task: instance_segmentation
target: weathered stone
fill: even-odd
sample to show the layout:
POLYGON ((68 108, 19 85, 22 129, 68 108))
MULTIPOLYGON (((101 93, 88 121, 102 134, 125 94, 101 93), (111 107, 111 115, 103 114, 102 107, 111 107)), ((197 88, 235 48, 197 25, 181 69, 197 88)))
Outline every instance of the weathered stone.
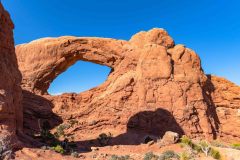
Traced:
POLYGON ((167 131, 162 138, 159 143, 160 146, 165 146, 174 144, 178 142, 180 137, 179 138, 179 134, 174 132, 168 131, 167 131))
MULTIPOLYGON (((9 15, 4 9, 0 1, 0 143, 5 150, 15 146, 13 146, 16 141, 16 134, 22 131, 22 127, 23 123, 22 119, 21 96, 22 94, 20 86, 21 80, 21 75, 18 69, 14 46, 13 33, 12 31, 14 27, 9 15)), ((0 159, 2 158, 4 157, 0 157, 0 159)))
MULTIPOLYGON (((130 41, 117 40, 105 38, 70 37, 46 38, 34 41, 27 44, 20 45, 16 47, 16 51, 20 69, 23 75, 22 87, 24 88, 24 119, 25 123, 30 125, 37 121, 37 117, 29 113, 45 113, 38 117, 45 119, 49 117, 54 124, 58 123, 52 114, 56 115, 66 121, 72 118, 81 122, 82 128, 74 131, 85 134, 94 132, 97 135, 107 128, 113 131, 117 135, 132 132, 141 132, 162 137, 166 131, 172 131, 181 135, 185 134, 191 137, 216 138, 222 135, 229 135, 233 133, 232 138, 237 140, 240 136, 236 131, 225 129, 226 125, 221 124, 218 116, 230 114, 224 122, 228 122, 229 116, 234 115, 233 106, 239 110, 239 98, 236 98, 239 93, 239 87, 235 86, 229 90, 236 95, 231 98, 224 100, 222 94, 228 93, 228 90, 219 88, 219 85, 214 89, 210 88, 218 83, 209 79, 202 70, 200 59, 196 53, 182 45, 175 45, 171 37, 162 29, 155 28, 147 32, 141 32, 133 36, 130 41), (97 87, 79 94, 65 94, 57 96, 48 95, 47 90, 50 84, 55 78, 69 67, 79 60, 87 61, 107 66, 113 68, 106 82, 97 87), (225 107, 223 112, 220 107, 215 107, 219 105, 227 105, 232 107, 225 107), (96 125, 89 125, 93 120, 97 122, 96 125), (46 104, 48 109, 43 109, 46 104)), ((237 118, 237 110, 233 125, 238 126, 240 123, 237 118)), ((33 124, 31 130, 37 130, 33 124)))

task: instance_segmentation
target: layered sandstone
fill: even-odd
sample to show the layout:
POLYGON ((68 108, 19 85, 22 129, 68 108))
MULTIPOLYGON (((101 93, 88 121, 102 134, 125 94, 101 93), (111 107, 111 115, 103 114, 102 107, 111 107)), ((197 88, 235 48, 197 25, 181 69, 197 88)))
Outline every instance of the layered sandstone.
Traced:
POLYGON ((141 138, 137 135, 144 135, 149 134, 159 136, 163 136, 166 131, 173 131, 193 137, 216 138, 219 132, 219 124, 216 111, 212 103, 206 86, 209 80, 202 70, 200 59, 194 51, 182 45, 175 45, 173 40, 165 30, 156 28, 146 32, 141 32, 135 35, 128 41, 103 38, 73 37, 46 38, 34 41, 30 43, 17 46, 16 50, 19 66, 23 76, 22 86, 24 90, 24 123, 28 126, 33 126, 26 128, 27 132, 36 132, 38 129, 36 124, 38 119, 42 119, 49 120, 53 127, 62 120, 66 122, 67 120, 74 119, 78 121, 80 125, 76 126, 70 132, 80 139, 86 135, 96 134, 107 130, 113 132, 116 140, 124 144, 123 139, 128 143, 138 143, 141 138), (106 82, 99 86, 88 91, 78 94, 65 94, 58 96, 54 96, 48 95, 47 90, 50 84, 55 78, 78 60, 87 61, 107 66, 113 68, 106 82))
POLYGON ((0 2, 0 75, 1 73, 0 80, 0 140, 2 145, 6 147, 9 143, 14 144, 10 141, 16 136, 17 131, 21 132, 22 128, 23 121, 22 120, 21 97, 22 94, 20 85, 21 81, 21 75, 18 69, 14 46, 13 33, 12 31, 14 27, 9 15, 4 9, 0 2))
POLYGON ((212 104, 212 107, 215 108, 217 116, 217 120, 219 124, 219 137, 224 140, 229 141, 235 142, 240 140, 240 91, 240 87, 233 83, 223 78, 208 75, 209 80, 207 84, 208 92, 210 96, 212 104))

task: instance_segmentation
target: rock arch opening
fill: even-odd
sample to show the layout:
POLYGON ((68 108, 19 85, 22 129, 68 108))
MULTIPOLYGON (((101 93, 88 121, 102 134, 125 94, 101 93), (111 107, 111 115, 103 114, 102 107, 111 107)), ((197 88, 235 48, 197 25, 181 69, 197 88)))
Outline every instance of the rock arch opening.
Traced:
POLYGON ((64 93, 78 93, 89 90, 90 89, 98 86, 105 82, 111 70, 111 68, 106 66, 84 61, 79 60, 74 64, 67 69, 67 70, 56 77, 50 85, 48 89, 48 93, 51 95, 60 95, 64 93))

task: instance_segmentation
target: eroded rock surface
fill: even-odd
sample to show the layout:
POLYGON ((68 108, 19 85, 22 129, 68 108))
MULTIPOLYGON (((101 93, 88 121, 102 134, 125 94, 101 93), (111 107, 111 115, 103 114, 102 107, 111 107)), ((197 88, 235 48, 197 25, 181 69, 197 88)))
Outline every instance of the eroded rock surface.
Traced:
POLYGON ((219 126, 219 137, 225 141, 229 141, 229 139, 233 143, 240 140, 240 91, 240 87, 233 83, 223 78, 218 77, 214 76, 208 76, 209 80, 207 84, 208 90, 208 92, 211 96, 211 100, 214 108, 216 108, 217 118, 220 125, 219 126))
POLYGON ((21 75, 18 69, 14 46, 13 33, 12 31, 14 27, 9 15, 4 9, 0 2, 0 135, 1 151, 8 148, 7 146, 11 144, 12 145, 14 141, 15 136, 17 132, 21 132, 22 128, 22 123, 23 123, 22 119, 21 98, 22 93, 20 85, 21 81, 21 75))
MULTIPOLYGON (((75 126, 69 133, 74 133, 77 140, 90 138, 102 132, 107 131, 114 133, 116 142, 137 144, 141 138, 141 135, 151 134, 157 136, 163 136, 166 131, 171 131, 179 133, 180 135, 185 134, 191 137, 217 138, 221 135, 227 134, 227 130, 222 125, 229 121, 219 121, 218 103, 222 104, 224 102, 218 102, 219 95, 224 96, 224 90, 218 82, 213 82, 205 75, 201 67, 200 59, 194 51, 182 45, 175 45, 173 40, 165 30, 156 28, 146 32, 141 32, 135 35, 128 41, 100 38, 76 37, 70 37, 48 38, 37 40, 30 43, 17 46, 16 51, 20 69, 23 75, 23 79, 22 86, 27 93, 35 94, 43 98, 48 104, 46 108, 42 100, 33 98, 29 101, 28 97, 25 93, 24 104, 24 122, 29 125, 38 119, 48 119, 53 114, 61 117, 64 122, 72 119, 77 120, 80 125, 75 126), (88 91, 78 94, 65 94, 58 96, 54 96, 48 95, 47 90, 50 84, 55 78, 78 60, 88 61, 103 65, 110 66, 112 70, 106 82, 99 86, 88 91), (214 90, 211 86, 212 82, 216 86, 214 90), (44 113, 43 117, 35 113, 44 113)), ((239 103, 237 98, 230 99, 225 100, 229 103, 234 103, 237 109, 239 103)), ((27 128, 33 132, 37 130, 36 124, 32 128, 27 128)), ((237 132, 235 138, 240 136, 237 132)), ((58 122, 53 120, 53 123, 58 122)))

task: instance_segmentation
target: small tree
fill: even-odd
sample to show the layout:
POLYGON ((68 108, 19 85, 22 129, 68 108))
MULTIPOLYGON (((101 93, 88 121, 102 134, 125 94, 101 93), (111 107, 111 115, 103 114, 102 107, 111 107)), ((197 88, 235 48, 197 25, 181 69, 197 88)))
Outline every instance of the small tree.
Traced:
POLYGON ((202 141, 199 143, 199 147, 200 146, 203 153, 207 156, 208 156, 211 148, 207 142, 206 141, 202 141))

